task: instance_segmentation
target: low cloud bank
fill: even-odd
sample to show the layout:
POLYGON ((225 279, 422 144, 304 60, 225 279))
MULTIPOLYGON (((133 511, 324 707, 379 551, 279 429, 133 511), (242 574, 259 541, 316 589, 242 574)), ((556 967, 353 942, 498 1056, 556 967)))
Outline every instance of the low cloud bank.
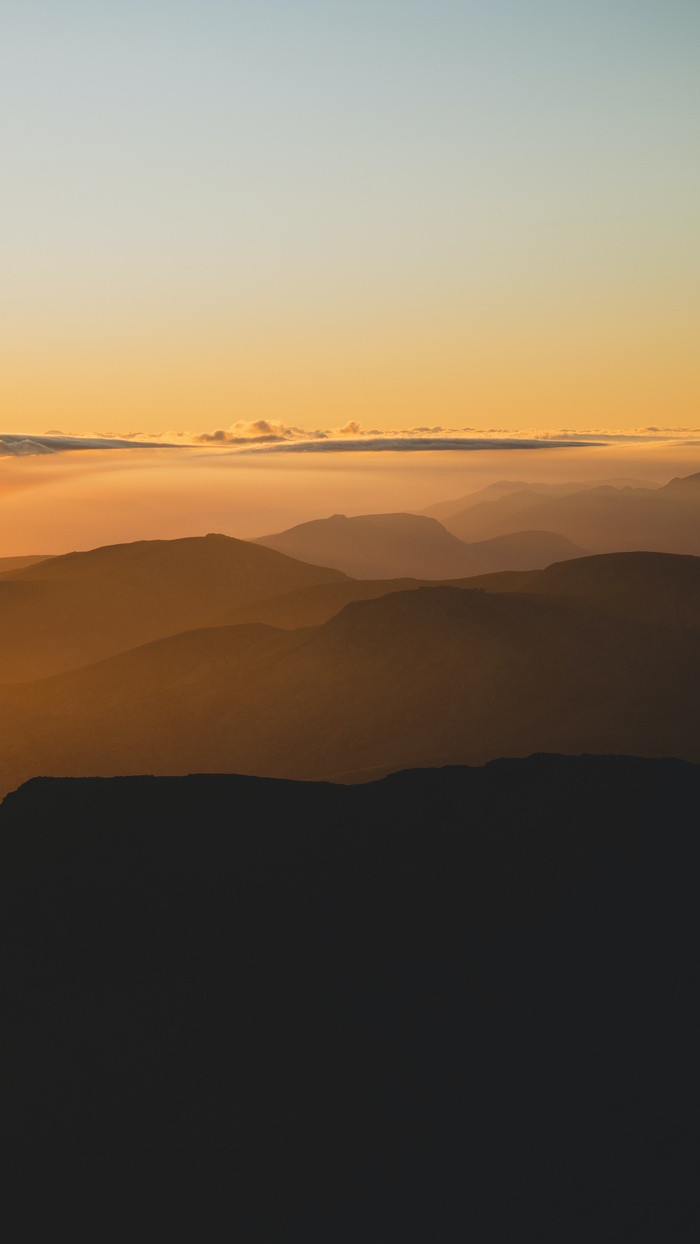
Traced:
MULTIPOLYGON (((440 437, 384 434, 377 436, 365 436, 361 438, 350 438, 344 441, 328 439, 315 441, 309 440, 283 444, 276 447, 278 452, 299 453, 406 451, 476 450, 570 447, 571 445, 592 446, 603 443, 592 439, 574 441, 549 439, 502 437, 497 438, 444 435, 440 437)), ((260 446, 250 446, 242 452, 251 453, 259 452, 260 446)))
POLYGON ((484 429, 469 427, 458 429, 439 426, 423 426, 410 429, 364 429, 356 420, 337 429, 311 431, 298 427, 263 420, 252 423, 237 422, 229 428, 193 437, 194 444, 215 444, 239 452, 292 453, 406 451, 553 448, 646 442, 700 443, 700 429, 650 427, 639 429, 562 429, 556 430, 488 428, 484 429))
POLYGON ((47 445, 35 439, 2 437, 0 441, 0 456, 12 456, 21 457, 40 454, 51 454, 55 451, 47 445))
POLYGON ((0 456, 11 456, 22 457, 32 455, 44 455, 73 450, 116 448, 115 449, 160 445, 174 447, 175 442, 167 442, 159 438, 147 437, 137 439, 140 435, 116 437, 105 437, 98 434, 86 436, 65 434, 60 432, 28 436, 13 434, 0 434, 0 456))
POLYGON ((355 420, 339 428, 310 430, 297 426, 262 419, 250 422, 238 421, 226 428, 207 432, 186 432, 101 434, 75 435, 54 430, 42 435, 0 434, 0 456, 24 456, 82 449, 121 449, 151 447, 181 447, 219 449, 234 453, 315 453, 403 451, 468 451, 508 449, 531 449, 636 444, 700 445, 700 429, 649 427, 632 429, 563 429, 553 430, 488 428, 444 428, 440 426, 425 426, 408 429, 365 429, 355 420))

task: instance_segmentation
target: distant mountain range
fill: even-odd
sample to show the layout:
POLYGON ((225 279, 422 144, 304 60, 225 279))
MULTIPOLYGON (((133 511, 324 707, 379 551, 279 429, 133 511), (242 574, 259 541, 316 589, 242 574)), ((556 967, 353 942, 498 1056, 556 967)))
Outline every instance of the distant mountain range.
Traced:
POLYGON ((436 503, 421 515, 403 514, 337 515, 304 523, 279 533, 260 537, 255 542, 308 563, 335 567, 351 577, 367 580, 406 577, 427 580, 447 580, 508 570, 532 570, 592 552, 649 550, 700 555, 700 475, 674 480, 662 487, 621 479, 604 483, 530 484, 502 481, 452 501, 436 503))
POLYGON ((33 556, 0 557, 0 575, 9 572, 20 570, 43 561, 48 560, 48 555, 37 555, 33 556))
POLYGON ((527 487, 475 503, 471 502, 463 509, 444 514, 441 521, 452 534, 465 541, 481 541, 518 531, 537 529, 557 533, 592 552, 640 550, 700 554, 700 474, 673 480, 663 487, 613 487, 609 485, 582 489, 562 496, 542 495, 541 486, 527 487))
POLYGON ((335 570, 296 562, 273 551, 219 534, 200 538, 135 542, 55 557, 0 576, 0 682, 35 678, 83 665, 164 636, 214 624, 222 612, 302 587, 343 582, 346 576, 335 570))
POLYGON ((289 630, 254 624, 186 631, 56 677, 0 687, 0 787, 4 792, 36 773, 70 775, 137 773, 236 772, 313 779, 351 780, 416 764, 474 762, 543 750, 670 755, 700 761, 700 648, 696 618, 700 559, 644 553, 581 559, 554 566, 530 583, 518 578, 518 590, 489 592, 471 587, 424 587, 349 603, 321 626, 289 630), (669 604, 645 616, 644 599, 655 600, 655 582, 669 604))
POLYGON ((437 519, 406 513, 391 513, 347 517, 341 514, 301 524, 281 533, 257 538, 256 543, 309 563, 334 567, 357 579, 381 579, 403 577, 438 580, 452 579, 501 570, 536 569, 555 561, 584 555, 585 551, 565 538, 544 530, 526 530, 467 545, 450 533, 437 519))
MULTIPOLYGON (((221 536, 118 545, 41 560, 0 574, 0 793, 35 775, 225 772, 353 782, 404 767, 450 762, 471 763, 540 751, 669 755, 700 761, 700 712, 696 693, 700 672, 700 558, 689 555, 648 551, 573 556, 574 549, 542 569, 517 570, 517 549, 566 543, 564 537, 528 531, 469 547, 425 515, 371 515, 348 519, 339 516, 283 532, 284 540, 309 555, 309 534, 337 560, 361 558, 370 577, 353 579, 336 566, 319 566, 260 544, 221 536), (455 566, 492 564, 507 546, 511 569, 454 577, 455 566), (382 565, 406 563, 431 568, 430 575, 377 578, 382 565)), ((664 514, 684 518, 686 543, 695 541, 700 476, 655 489, 597 488, 541 500, 546 506, 610 506, 618 515, 656 512, 660 532, 664 514)), ((522 490, 471 506, 467 515, 514 502, 522 490)))
POLYGON ((527 492, 550 498, 561 497, 578 492, 604 487, 640 489, 651 489, 659 486, 650 482, 626 478, 610 478, 605 480, 591 481, 572 481, 555 484, 551 483, 516 481, 499 481, 455 499, 436 503, 421 512, 442 522, 479 503, 496 501, 516 493, 527 492))

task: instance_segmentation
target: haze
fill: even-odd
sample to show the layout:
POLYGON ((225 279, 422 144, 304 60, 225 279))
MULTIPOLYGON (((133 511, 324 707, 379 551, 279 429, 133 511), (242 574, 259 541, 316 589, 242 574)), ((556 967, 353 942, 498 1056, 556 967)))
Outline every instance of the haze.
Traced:
POLYGON ((555 482, 620 477, 659 483, 700 470, 700 447, 636 445, 595 449, 410 453, 236 456, 214 452, 154 449, 91 451, 22 458, 0 458, 0 557, 62 552, 137 539, 176 538, 215 531, 244 538, 253 538, 338 512, 353 514, 420 510, 504 478, 555 482))

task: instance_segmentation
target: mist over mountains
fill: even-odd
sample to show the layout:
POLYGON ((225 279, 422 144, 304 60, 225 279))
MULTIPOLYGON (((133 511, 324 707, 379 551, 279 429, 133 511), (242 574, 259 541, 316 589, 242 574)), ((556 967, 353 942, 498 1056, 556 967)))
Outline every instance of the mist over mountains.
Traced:
POLYGON ((696 692, 700 670, 697 618, 700 559, 653 554, 620 555, 573 560, 541 573, 545 584, 519 582, 515 591, 488 591, 466 585, 421 587, 350 602, 321 625, 287 630, 256 623, 189 630, 49 678, 0 687, 0 789, 6 791, 36 773, 63 775, 139 773, 236 772, 311 779, 353 780, 401 767, 459 761, 471 763, 541 750, 669 755, 700 761, 700 714, 696 692), (651 575, 666 584, 668 609, 657 607, 645 618, 639 586, 648 559, 651 575), (617 560, 630 583, 627 594, 614 577, 617 560))
POLYGON ((79 666, 154 639, 203 626, 215 625, 221 612, 260 601, 276 594, 318 584, 340 582, 346 577, 338 571, 295 562, 268 549, 258 549, 247 542, 220 535, 169 541, 144 541, 58 556, 0 576, 0 681, 32 678, 79 666))
POLYGON ((397 513, 347 517, 341 514, 305 523, 278 534, 257 538, 256 543, 314 564, 333 566, 356 578, 377 579, 406 576, 425 579, 450 579, 507 569, 537 569, 557 560, 584 555, 584 551, 565 538, 547 531, 529 530, 503 535, 484 541, 467 544, 451 535, 435 518, 397 513))
POLYGON ((700 554, 700 474, 672 480, 662 487, 615 487, 608 485, 569 492, 562 496, 543 495, 541 491, 526 487, 446 515, 442 521, 448 530, 464 541, 481 541, 517 531, 536 529, 556 533, 593 552, 640 550, 700 554))
MULTIPOLYGON (((466 546, 433 518, 406 514, 333 518, 297 527, 277 538, 280 544, 326 551, 334 566, 320 566, 265 546, 220 535, 169 541, 144 541, 40 560, 0 575, 0 791, 5 792, 34 775, 110 775, 142 773, 233 772, 292 778, 356 781, 399 768, 454 762, 471 763, 541 751, 668 755, 700 761, 700 718, 695 690, 700 672, 700 559, 686 554, 644 552, 568 556, 541 569, 518 570, 523 542, 532 552, 534 532, 517 533, 480 545, 466 546), (491 558, 494 544, 512 568, 456 578, 454 569, 491 558), (368 577, 355 579, 337 567, 361 562, 368 577), (431 572, 424 577, 400 575, 407 564, 431 572), (373 577, 390 567, 397 577, 373 577)), ((532 504, 629 507, 632 522, 641 505, 676 515, 700 512, 698 478, 690 477, 657 489, 593 487, 532 504)), ((503 484, 495 501, 477 502, 461 514, 510 504, 522 494, 503 484)), ((699 529, 687 520, 684 539, 692 545, 699 529)), ((562 540, 540 532, 544 545, 562 540)))
POLYGON ((495 501, 514 494, 525 492, 545 497, 562 497, 574 493, 604 487, 643 489, 649 489, 657 486, 647 481, 624 478, 610 478, 605 480, 552 483, 501 480, 452 500, 438 502, 426 508, 423 513, 442 522, 446 519, 459 514, 466 509, 485 502, 495 501))

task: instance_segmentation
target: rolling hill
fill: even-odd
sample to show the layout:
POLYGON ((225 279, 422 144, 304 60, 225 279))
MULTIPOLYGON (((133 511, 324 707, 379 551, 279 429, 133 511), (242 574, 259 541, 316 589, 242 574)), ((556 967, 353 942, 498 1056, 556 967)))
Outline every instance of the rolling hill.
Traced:
MULTIPOLYGON (((671 755, 700 760, 700 712, 696 692, 700 671, 697 625, 680 625, 662 618, 642 619, 635 599, 622 615, 595 604, 615 574, 612 559, 591 559, 586 570, 588 593, 501 593, 437 586, 352 602, 320 627, 284 631, 261 625, 222 627, 178 634, 87 667, 47 679, 0 688, 0 789, 7 790, 33 775, 230 772, 313 779, 352 780, 408 766, 457 761, 474 763, 501 756, 546 751, 671 755)), ((684 600, 687 564, 680 558, 676 602, 684 600)), ((692 611, 696 581, 691 573, 688 612, 692 611)))
POLYGON ((220 534, 203 537, 165 541, 143 541, 58 556, 0 576, 0 682, 21 681, 84 665, 167 635, 211 624, 224 611, 288 591, 319 584, 342 583, 346 577, 337 570, 297 562, 274 551, 220 534))
POLYGON ((47 560, 52 555, 36 555, 33 556, 0 557, 0 577, 4 574, 14 572, 47 560))
POLYGON ((603 554, 574 561, 557 563, 541 571, 480 576, 466 582, 463 586, 479 587, 490 592, 523 592, 555 597, 562 601, 568 599, 578 608, 585 600, 592 609, 636 621, 682 627, 700 625, 700 557, 646 552, 603 554))
POLYGON ((508 569, 534 569, 564 558, 584 555, 583 549, 545 530, 530 530, 466 546, 435 519, 418 515, 397 513, 354 516, 338 515, 301 524, 282 533, 258 538, 255 542, 312 564, 333 566, 358 579, 384 579, 409 577, 419 579, 445 580, 508 569))

